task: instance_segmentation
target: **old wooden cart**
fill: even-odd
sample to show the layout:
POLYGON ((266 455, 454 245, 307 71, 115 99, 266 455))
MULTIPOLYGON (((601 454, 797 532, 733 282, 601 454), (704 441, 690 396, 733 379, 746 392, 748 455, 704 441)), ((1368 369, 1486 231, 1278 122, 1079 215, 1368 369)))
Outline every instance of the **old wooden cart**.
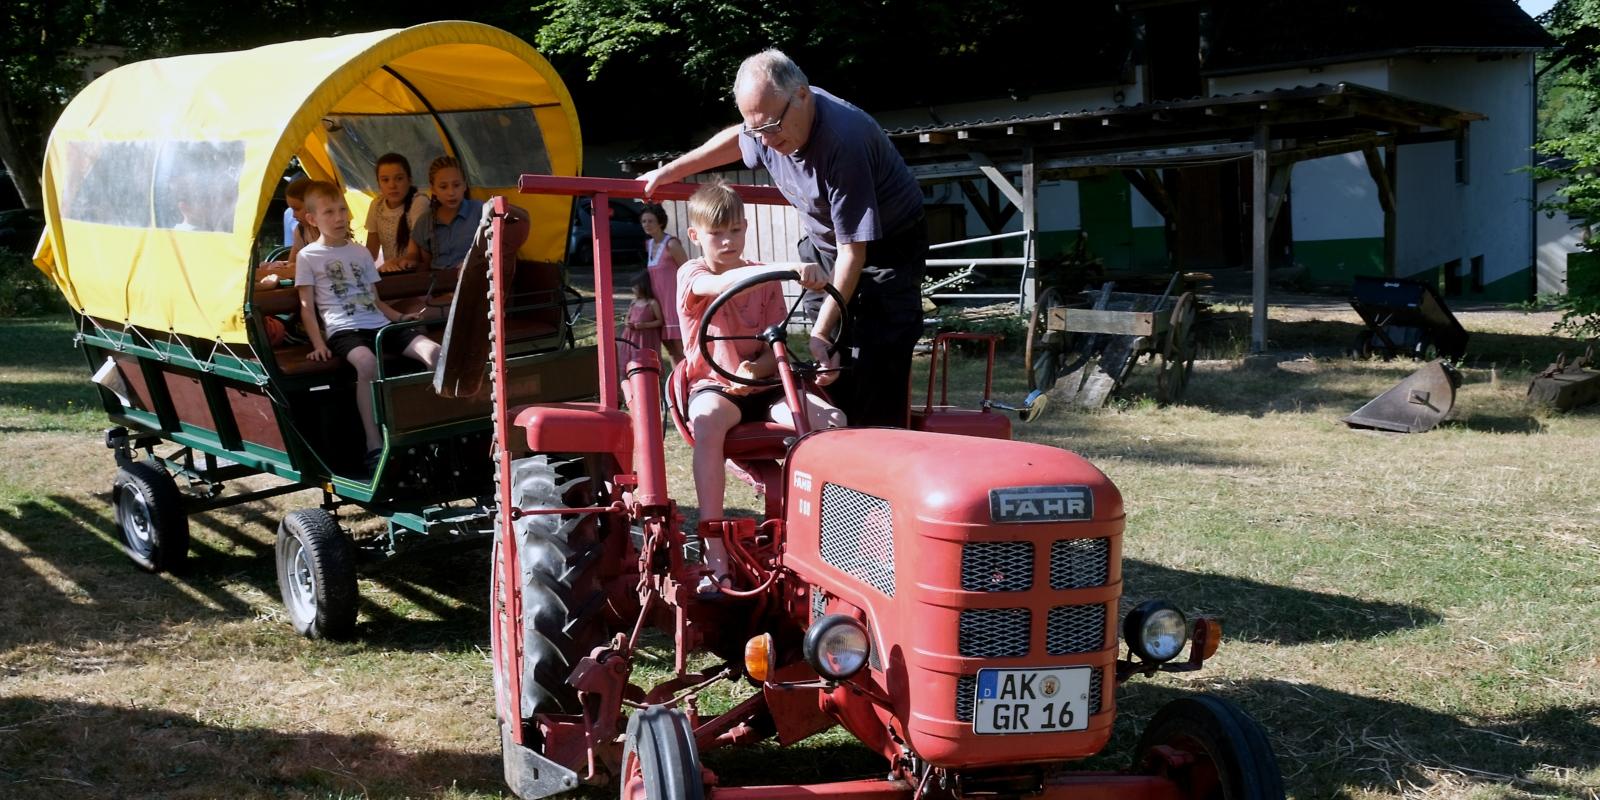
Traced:
POLYGON ((1194 328, 1197 312, 1196 296, 1189 292, 1171 296, 1179 278, 1175 276, 1162 295, 1116 292, 1113 283, 1083 293, 1081 301, 1072 302, 1055 288, 1041 292, 1029 324, 1025 352, 1030 392, 1027 405, 1035 407, 1046 399, 1087 408, 1101 408, 1113 394, 1125 384, 1141 357, 1157 363, 1156 399, 1163 404, 1180 401, 1189 379, 1195 358, 1194 328))

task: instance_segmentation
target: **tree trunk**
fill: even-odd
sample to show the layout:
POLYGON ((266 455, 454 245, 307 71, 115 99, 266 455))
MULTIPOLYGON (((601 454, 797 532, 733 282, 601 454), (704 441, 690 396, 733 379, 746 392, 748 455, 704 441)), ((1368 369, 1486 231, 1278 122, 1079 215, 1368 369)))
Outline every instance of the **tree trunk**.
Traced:
POLYGON ((25 208, 37 209, 42 207, 42 155, 31 144, 43 138, 23 139, 22 130, 33 120, 19 119, 18 109, 10 94, 9 87, 4 80, 0 80, 0 159, 7 169, 25 208))

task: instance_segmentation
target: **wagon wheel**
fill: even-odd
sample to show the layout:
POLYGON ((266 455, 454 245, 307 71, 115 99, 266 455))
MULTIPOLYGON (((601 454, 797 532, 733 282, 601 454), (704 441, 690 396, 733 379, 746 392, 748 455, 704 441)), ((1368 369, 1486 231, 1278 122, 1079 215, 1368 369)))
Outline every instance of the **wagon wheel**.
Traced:
POLYGON ((359 599, 353 545, 333 515, 324 509, 299 509, 286 516, 279 525, 275 553, 280 591, 291 622, 297 632, 311 639, 345 640, 353 637, 359 599))
POLYGON ((702 800, 705 796, 701 767, 692 730, 683 712, 661 706, 650 706, 630 716, 626 733, 621 774, 621 800, 702 800))
POLYGON ((1236 705, 1216 697, 1194 696, 1173 700, 1160 709, 1148 725, 1135 751, 1134 771, 1161 774, 1177 783, 1183 797, 1193 800, 1274 800, 1285 797, 1279 766, 1262 727, 1236 705))
POLYGON ((1196 300, 1193 293, 1185 293, 1178 298, 1171 313, 1169 330, 1162 351, 1162 367, 1157 376, 1157 401, 1163 404, 1174 403, 1181 399, 1192 371, 1195 358, 1194 327, 1196 316, 1196 300))
POLYGON ((1062 331, 1049 331, 1048 324, 1050 311, 1065 305, 1058 290, 1050 287, 1041 293, 1036 300, 1027 331, 1024 359, 1027 370, 1027 378, 1030 391, 1041 391, 1050 389, 1057 380, 1065 349, 1066 332, 1062 331))
POLYGON ((150 461, 128 463, 119 470, 113 484, 112 498, 124 550, 141 568, 153 572, 176 572, 182 569, 190 541, 188 521, 182 495, 169 474, 150 461))

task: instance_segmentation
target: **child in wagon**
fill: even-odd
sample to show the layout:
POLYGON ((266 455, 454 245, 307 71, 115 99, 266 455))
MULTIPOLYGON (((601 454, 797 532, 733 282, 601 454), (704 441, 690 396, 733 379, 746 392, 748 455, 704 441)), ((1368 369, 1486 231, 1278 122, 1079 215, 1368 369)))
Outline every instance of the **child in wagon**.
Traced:
MULTIPOLYGON (((727 288, 758 274, 793 270, 799 274, 799 282, 804 288, 821 289, 829 278, 815 263, 760 265, 743 258, 746 224, 742 199, 727 185, 715 181, 699 188, 688 201, 688 238, 704 255, 685 264, 678 273, 679 308, 686 346, 683 367, 689 394, 686 417, 695 443, 692 460, 702 533, 724 516, 724 443, 728 431, 741 422, 770 421, 793 427, 793 418, 780 387, 753 387, 731 382, 711 369, 702 356, 700 342, 703 333, 722 336, 751 336, 785 320, 787 311, 779 282, 762 283, 730 299, 712 320, 703 319, 710 302, 727 288)), ((742 377, 757 379, 772 377, 777 371, 776 357, 768 344, 750 339, 711 342, 711 355, 726 369, 742 377)), ((715 596, 728 584, 727 555, 720 537, 704 537, 707 573, 695 588, 703 596, 715 596)), ((804 394, 810 426, 814 429, 845 426, 844 414, 816 394, 804 394)))
MULTIPOLYGON (((390 323, 420 318, 420 313, 402 314, 379 298, 375 286, 381 278, 368 248, 351 240, 351 214, 340 188, 332 183, 317 181, 305 188, 306 213, 320 234, 317 240, 305 246, 298 255, 295 283, 299 291, 302 322, 313 349, 307 357, 313 361, 323 361, 339 355, 357 371, 356 399, 366 443, 365 468, 374 471, 382 453, 382 439, 374 418, 370 385, 377 375, 376 337, 379 330, 390 323)), ((432 369, 437 361, 439 345, 424 336, 417 327, 398 329, 385 338, 386 346, 394 348, 432 369)))

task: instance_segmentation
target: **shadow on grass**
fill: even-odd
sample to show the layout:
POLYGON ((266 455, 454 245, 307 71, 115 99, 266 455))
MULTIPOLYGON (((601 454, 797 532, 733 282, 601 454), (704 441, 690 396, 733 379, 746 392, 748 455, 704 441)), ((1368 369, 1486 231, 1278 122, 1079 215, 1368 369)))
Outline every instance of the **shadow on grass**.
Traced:
POLYGON ((0 698, 0 782, 7 798, 79 798, 276 796, 287 795, 398 797, 439 795, 449 789, 497 795, 503 788, 498 754, 437 750, 414 752, 398 749, 386 738, 374 733, 338 734, 301 730, 289 731, 210 724, 183 714, 31 697, 0 698))
MULTIPOLYGON (((1422 794, 1443 775, 1452 785, 1438 787, 1444 797, 1465 795, 1464 782, 1500 787, 1510 784, 1539 796, 1570 796, 1574 787, 1557 785, 1549 776, 1565 770, 1590 770, 1600 767, 1600 704, 1543 709, 1529 714, 1479 722, 1390 700, 1358 696, 1309 684, 1256 680, 1230 684, 1214 693, 1242 706, 1265 727, 1292 796, 1345 798, 1368 792, 1390 793, 1398 786, 1412 785, 1422 794)), ((1146 723, 1162 705, 1187 693, 1171 687, 1135 680, 1119 692, 1116 731, 1103 759, 1107 767, 1125 766, 1146 723)))
POLYGON ((363 577, 399 598, 401 602, 422 610, 430 619, 410 619, 369 599, 363 599, 363 610, 370 620, 358 630, 358 638, 374 646, 418 651, 455 650, 488 643, 488 613, 490 558, 491 553, 488 540, 478 542, 455 544, 405 555, 370 566, 363 571, 363 577))
POLYGON ((142 572, 122 553, 114 538, 118 532, 109 505, 94 510, 72 498, 56 496, 43 503, 25 500, 14 511, 0 510, 0 529, 15 539, 23 552, 0 548, 0 585, 8 586, 8 600, 0 609, 0 650, 35 642, 129 641, 159 631, 176 620, 251 615, 251 607, 230 592, 224 584, 203 573, 193 576, 174 576, 169 579, 192 590, 197 597, 174 588, 162 578, 142 572), (31 566, 24 557, 37 558, 42 567, 31 566))
MULTIPOLYGON (((1464 360, 1464 366, 1487 368, 1492 365, 1511 370, 1539 370, 1552 363, 1560 352, 1564 351, 1574 356, 1581 354, 1583 348, 1580 342, 1568 337, 1551 334, 1524 334, 1478 331, 1470 331, 1464 360)), ((1351 354, 1359 337, 1368 329, 1358 322, 1327 320, 1273 321, 1268 326, 1268 351, 1282 353, 1300 353, 1326 357, 1342 357, 1351 354)), ((1200 358, 1231 358, 1247 352, 1250 339, 1250 322, 1247 314, 1231 314, 1208 320, 1202 319, 1202 325, 1196 329, 1200 358)))
POLYGON ((1377 601, 1261 583, 1231 576, 1183 571, 1136 559, 1123 559, 1124 609, 1148 598, 1161 597, 1190 612, 1221 617, 1227 638, 1287 645, 1338 640, 1366 639, 1397 631, 1434 625, 1442 621, 1437 613, 1418 606, 1377 601))

